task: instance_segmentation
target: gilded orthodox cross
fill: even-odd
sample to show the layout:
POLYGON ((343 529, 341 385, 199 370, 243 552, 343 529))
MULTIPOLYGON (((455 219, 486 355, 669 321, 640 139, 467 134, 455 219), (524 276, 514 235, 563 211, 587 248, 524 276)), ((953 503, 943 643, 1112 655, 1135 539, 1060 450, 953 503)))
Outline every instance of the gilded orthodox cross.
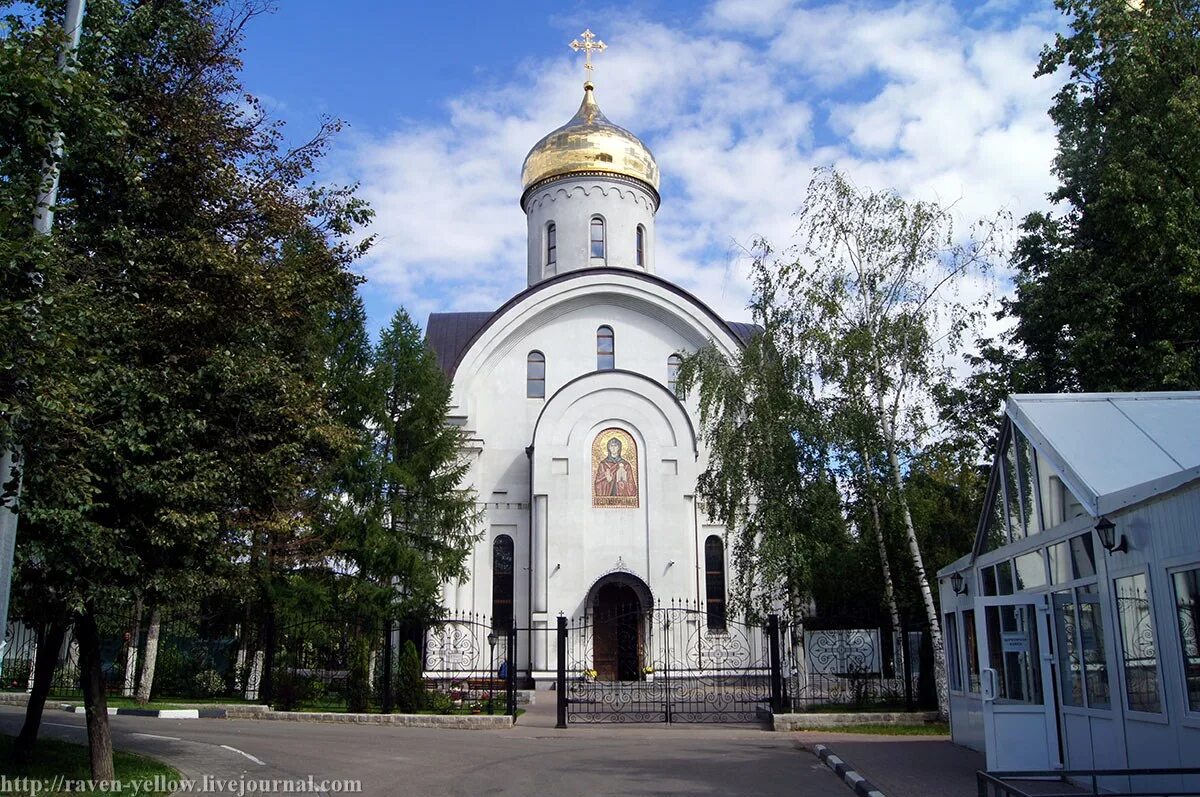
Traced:
POLYGON ((586 29, 580 36, 582 42, 578 39, 573 40, 569 46, 577 52, 584 51, 585 55, 585 66, 587 83, 590 83, 592 74, 594 67, 591 62, 591 58, 593 51, 600 53, 607 49, 607 45, 602 41, 597 39, 590 29, 586 29))

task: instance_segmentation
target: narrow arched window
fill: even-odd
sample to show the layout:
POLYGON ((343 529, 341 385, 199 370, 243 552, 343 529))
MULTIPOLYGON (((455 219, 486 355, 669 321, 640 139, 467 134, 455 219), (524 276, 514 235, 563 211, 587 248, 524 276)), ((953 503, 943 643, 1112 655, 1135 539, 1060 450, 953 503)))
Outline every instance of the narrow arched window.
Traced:
POLYGON ((604 259, 606 256, 605 237, 605 224, 603 219, 599 217, 593 217, 590 224, 590 257, 596 259, 604 259))
POLYGON ((645 229, 642 225, 638 225, 636 231, 636 249, 635 262, 638 267, 645 267, 645 229))
POLYGON ((719 536, 713 535, 706 539, 704 550, 705 566, 707 622, 709 630, 726 631, 725 569, 724 550, 723 542, 719 536))
POLYGON ((545 398, 545 356, 539 351, 531 351, 527 357, 527 398, 545 398))
POLYGON ((556 226, 554 222, 548 224, 546 232, 546 268, 550 269, 556 266, 557 253, 556 226))
POLYGON ((667 363, 667 385, 669 390, 674 394, 678 395, 678 379, 679 371, 682 365, 682 357, 676 353, 669 356, 667 363))
POLYGON ((597 370, 611 370, 615 368, 615 345, 613 329, 608 325, 600 326, 597 332, 597 370))
POLYGON ((507 631, 513 623, 514 569, 514 543, 509 535, 503 534, 496 537, 493 544, 493 567, 492 616, 493 628, 498 631, 507 631))

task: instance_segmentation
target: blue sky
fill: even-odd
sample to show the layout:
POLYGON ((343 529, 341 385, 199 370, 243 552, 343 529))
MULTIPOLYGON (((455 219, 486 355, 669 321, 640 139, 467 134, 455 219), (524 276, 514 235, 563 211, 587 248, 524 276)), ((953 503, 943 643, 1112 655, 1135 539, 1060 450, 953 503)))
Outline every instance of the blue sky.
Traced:
MULTIPOLYGON (((862 186, 895 188, 906 196, 954 202, 963 224, 1005 208, 1018 216, 1045 204, 1054 131, 1044 113, 1057 86, 1053 78, 1032 79, 1038 52, 1062 23, 1048 1, 810 3, 767 0, 629 3, 600 6, 581 2, 455 3, 283 0, 275 12, 251 22, 245 42, 245 84, 299 140, 327 113, 349 122, 318 178, 335 182, 358 181, 379 215, 370 230, 380 242, 361 268, 368 278, 363 293, 373 325, 382 324, 401 303, 422 323, 431 310, 491 310, 525 285, 525 226, 518 203, 520 163, 529 147, 572 115, 580 100, 581 64, 566 45, 587 26, 610 46, 596 61, 597 99, 609 118, 641 136, 656 154, 663 176, 657 259, 659 274, 688 288, 732 319, 743 318, 747 291, 738 247, 759 234, 786 245, 812 167, 835 164, 862 186)), ((1008 284, 1004 270, 975 280, 967 289, 978 296, 1003 292, 1008 284)))

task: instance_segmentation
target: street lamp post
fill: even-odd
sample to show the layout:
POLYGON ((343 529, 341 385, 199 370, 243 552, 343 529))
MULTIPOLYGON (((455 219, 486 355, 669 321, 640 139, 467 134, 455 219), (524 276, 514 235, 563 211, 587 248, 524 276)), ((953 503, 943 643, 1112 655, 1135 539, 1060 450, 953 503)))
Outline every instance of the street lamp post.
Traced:
POLYGON ((488 715, 494 714, 494 676, 495 672, 494 663, 495 648, 497 640, 496 633, 493 631, 488 634, 487 639, 490 649, 488 705, 488 715))

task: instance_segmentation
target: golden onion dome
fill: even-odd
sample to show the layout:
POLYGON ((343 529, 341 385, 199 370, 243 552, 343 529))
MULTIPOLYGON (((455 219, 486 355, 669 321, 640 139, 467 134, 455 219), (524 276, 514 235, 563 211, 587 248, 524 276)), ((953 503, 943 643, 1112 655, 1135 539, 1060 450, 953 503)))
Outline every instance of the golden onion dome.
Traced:
POLYGON ((659 171, 652 153, 635 135, 609 121, 600 110, 593 95, 593 85, 588 81, 584 86, 584 97, 577 113, 568 123, 545 136, 530 150, 523 164, 522 181, 524 191, 546 180, 576 173, 609 173, 631 178, 647 185, 657 194, 659 183, 659 171))

